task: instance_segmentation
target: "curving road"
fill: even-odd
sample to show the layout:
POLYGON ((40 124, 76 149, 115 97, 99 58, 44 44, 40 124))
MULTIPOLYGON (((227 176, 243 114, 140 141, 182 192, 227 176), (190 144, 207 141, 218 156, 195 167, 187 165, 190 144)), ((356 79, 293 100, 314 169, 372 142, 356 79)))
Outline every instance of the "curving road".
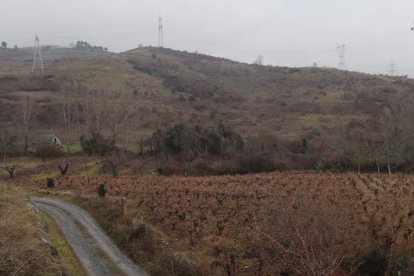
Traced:
POLYGON ((40 210, 46 213, 55 220, 57 224, 60 228, 80 261, 90 276, 100 275, 148 275, 136 265, 117 248, 92 217, 85 211, 79 207, 69 203, 56 199, 41 197, 31 197, 31 202, 40 210))

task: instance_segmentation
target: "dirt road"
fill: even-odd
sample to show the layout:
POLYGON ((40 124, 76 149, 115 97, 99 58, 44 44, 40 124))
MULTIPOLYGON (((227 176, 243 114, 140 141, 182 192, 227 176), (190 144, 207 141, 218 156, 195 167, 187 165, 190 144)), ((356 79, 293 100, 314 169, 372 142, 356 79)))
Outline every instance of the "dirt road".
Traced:
POLYGON ((55 220, 73 249, 75 253, 89 275, 148 275, 136 265, 118 249, 91 216, 81 208, 69 203, 55 199, 40 197, 31 197, 31 201, 37 208, 46 213, 55 220))

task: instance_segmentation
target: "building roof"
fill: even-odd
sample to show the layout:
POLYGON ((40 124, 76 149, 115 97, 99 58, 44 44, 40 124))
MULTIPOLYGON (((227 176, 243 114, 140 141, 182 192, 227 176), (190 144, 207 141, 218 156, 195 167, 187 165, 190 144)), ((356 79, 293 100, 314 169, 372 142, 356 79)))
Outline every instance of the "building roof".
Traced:
POLYGON ((61 140, 60 139, 60 138, 54 134, 49 134, 45 135, 41 135, 34 137, 33 142, 33 144, 40 144, 49 143, 55 139, 61 140))

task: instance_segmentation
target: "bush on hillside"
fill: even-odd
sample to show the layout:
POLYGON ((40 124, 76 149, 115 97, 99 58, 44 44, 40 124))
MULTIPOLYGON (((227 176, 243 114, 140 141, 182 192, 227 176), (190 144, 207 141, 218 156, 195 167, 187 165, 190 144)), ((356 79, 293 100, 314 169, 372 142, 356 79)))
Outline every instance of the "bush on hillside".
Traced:
POLYGON ((275 170, 276 168, 272 159, 266 155, 262 154, 254 154, 256 155, 247 156, 243 156, 239 161, 240 166, 244 173, 257 173, 270 172, 275 170))
POLYGON ((50 145, 44 146, 36 150, 36 151, 35 155, 40 158, 41 158, 43 162, 47 159, 50 158, 55 158, 59 157, 63 155, 63 152, 60 145, 57 145, 54 144, 50 145))
POLYGON ((358 269, 358 272, 362 275, 413 275, 414 271, 414 268, 410 260, 411 258, 408 253, 393 252, 389 252, 389 250, 378 248, 369 252, 361 258, 361 264, 358 269))
POLYGON ((215 174, 223 175, 224 174, 230 174, 232 175, 237 174, 260 173, 271 172, 276 170, 276 167, 272 159, 268 156, 264 154, 252 153, 254 154, 247 154, 237 158, 236 156, 227 160, 221 161, 218 164, 215 168, 215 174))
POLYGON ((218 155, 224 152, 242 152, 244 148, 244 141, 240 134, 239 134, 227 126, 220 124, 215 128, 203 128, 200 126, 191 127, 183 124, 178 124, 164 130, 157 130, 152 137, 152 146, 158 153, 163 152, 175 155, 178 154, 183 154, 196 156, 202 154, 218 155))
POLYGON ((167 130, 165 138, 165 145, 167 149, 168 149, 170 153, 177 154, 183 152, 188 152, 196 149, 197 145, 195 145, 196 141, 193 139, 195 138, 191 130, 187 127, 182 124, 178 124, 167 130))
POLYGON ((104 138, 100 133, 93 131, 91 132, 91 136, 88 140, 85 136, 86 135, 81 135, 80 140, 81 145, 83 152, 84 152, 91 155, 94 154, 98 154, 103 156, 108 153, 115 150, 116 149, 114 140, 104 138))

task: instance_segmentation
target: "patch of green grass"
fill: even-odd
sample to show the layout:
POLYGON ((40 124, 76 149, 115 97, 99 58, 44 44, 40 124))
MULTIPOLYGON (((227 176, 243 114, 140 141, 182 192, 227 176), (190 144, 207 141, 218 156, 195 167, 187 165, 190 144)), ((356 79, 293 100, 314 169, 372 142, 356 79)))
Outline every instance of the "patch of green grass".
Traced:
POLYGON ((42 218, 46 224, 47 229, 49 236, 62 260, 63 265, 69 270, 72 275, 87 275, 87 274, 81 265, 75 254, 73 250, 66 240, 63 234, 55 222, 46 214, 42 213, 42 218))
POLYGON ((345 99, 342 91, 338 91, 336 92, 331 92, 329 93, 325 96, 321 97, 320 98, 314 102, 324 106, 330 106, 343 105, 352 104, 354 100, 350 99, 345 99))
POLYGON ((32 178, 30 179, 37 180, 43 180, 47 181, 45 180, 50 177, 55 178, 59 176, 60 175, 58 171, 55 172, 43 173, 34 174, 30 176, 32 178))
MULTIPOLYGON (((124 145, 120 144, 122 145, 118 145, 119 148, 127 151, 134 154, 139 154, 141 149, 140 148, 138 144, 134 144, 124 145)), ((149 146, 144 146, 143 149, 143 153, 149 153, 151 149, 150 148, 149 146)))
POLYGON ((67 154, 71 154, 78 153, 82 152, 82 148, 80 144, 72 144, 72 146, 71 144, 69 148, 67 145, 63 145, 62 147, 62 151, 67 154))
POLYGON ((312 126, 325 125, 329 127, 342 126, 354 119, 356 120, 360 120, 366 118, 366 117, 362 115, 360 116, 356 115, 352 116, 353 115, 343 116, 331 115, 327 115, 307 114, 309 115, 302 116, 297 118, 298 122, 299 125, 304 126, 312 126))
POLYGON ((44 196, 49 194, 49 192, 42 189, 32 189, 28 191, 28 194, 31 196, 44 196))
POLYGON ((98 161, 91 161, 93 162, 88 162, 86 165, 79 173, 80 176, 84 176, 86 177, 91 176, 97 174, 98 171, 100 167, 100 162, 98 161))
MULTIPOLYGON (((6 161, 6 166, 7 164, 12 165, 19 165, 17 166, 21 169, 29 169, 34 168, 42 164, 42 163, 41 159, 33 157, 16 157, 14 158, 8 158, 6 161)), ((0 165, 4 165, 4 163, 0 161, 0 165)))

